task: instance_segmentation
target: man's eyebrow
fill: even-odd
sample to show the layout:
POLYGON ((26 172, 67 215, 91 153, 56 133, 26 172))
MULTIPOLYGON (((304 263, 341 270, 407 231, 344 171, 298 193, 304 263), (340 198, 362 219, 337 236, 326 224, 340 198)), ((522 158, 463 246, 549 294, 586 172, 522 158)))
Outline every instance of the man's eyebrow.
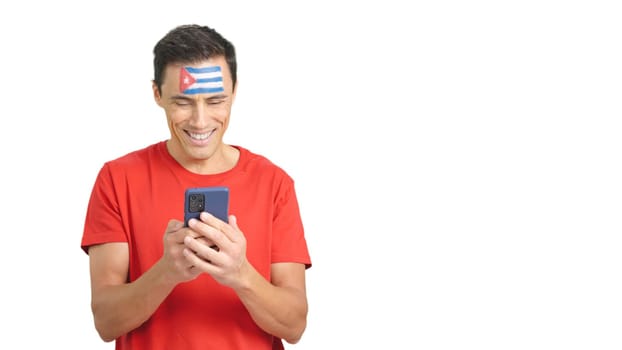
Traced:
POLYGON ((224 99, 228 97, 228 95, 224 94, 217 94, 219 95, 214 95, 207 98, 205 99, 210 100, 224 99))
POLYGON ((193 100, 190 97, 182 95, 175 95, 170 97, 171 100, 193 100))

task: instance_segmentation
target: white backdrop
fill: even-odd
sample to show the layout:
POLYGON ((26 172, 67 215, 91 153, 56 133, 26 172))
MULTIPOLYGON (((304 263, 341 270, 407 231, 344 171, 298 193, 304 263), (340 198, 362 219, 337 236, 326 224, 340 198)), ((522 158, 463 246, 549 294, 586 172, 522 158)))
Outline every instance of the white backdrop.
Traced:
POLYGON ((164 116, 151 98, 152 49, 158 39, 179 23, 198 23, 213 26, 237 45, 240 84, 227 141, 266 155, 294 176, 314 266, 308 271, 309 323, 302 341, 289 349, 620 349, 622 320, 621 239, 622 182, 621 149, 622 14, 613 1, 479 1, 377 2, 315 1, 304 4, 283 1, 237 2, 151 1, 140 6, 129 1, 87 2, 68 1, 6 2, 0 6, 0 95, 2 100, 1 191, 3 242, 0 257, 2 342, 14 349, 114 349, 113 343, 102 343, 93 328, 89 302, 88 258, 79 248, 85 210, 94 177, 104 161, 168 137, 164 116))

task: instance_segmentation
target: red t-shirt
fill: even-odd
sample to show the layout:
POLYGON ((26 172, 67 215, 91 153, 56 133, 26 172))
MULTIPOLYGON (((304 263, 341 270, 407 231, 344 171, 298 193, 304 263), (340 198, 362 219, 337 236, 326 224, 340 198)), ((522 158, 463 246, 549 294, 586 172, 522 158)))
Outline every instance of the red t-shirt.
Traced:
MULTIPOLYGON (((127 242, 129 250, 129 282, 134 281, 150 268, 163 254, 162 239, 169 219, 183 220, 184 191, 189 187, 228 186, 230 194, 229 213, 237 216, 237 222, 247 241, 247 260, 269 281, 271 263, 292 262, 305 264, 308 269, 311 265, 293 181, 287 173, 264 157, 239 146, 235 146, 240 152, 239 161, 233 169, 220 174, 200 175, 187 171, 168 153, 166 142, 162 141, 103 164, 95 182, 87 210, 81 246, 86 253, 91 245, 112 242, 127 242)), ((201 275, 195 280, 177 285, 146 323, 116 340, 116 349, 163 349, 274 349, 282 348, 282 342, 259 328, 232 289, 221 285, 208 275, 201 275)))

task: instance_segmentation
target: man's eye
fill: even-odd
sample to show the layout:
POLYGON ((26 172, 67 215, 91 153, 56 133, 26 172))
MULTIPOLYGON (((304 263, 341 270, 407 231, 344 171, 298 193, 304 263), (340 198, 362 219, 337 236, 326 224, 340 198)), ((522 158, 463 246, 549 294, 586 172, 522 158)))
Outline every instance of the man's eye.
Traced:
POLYGON ((175 105, 180 106, 188 106, 191 104, 187 101, 181 100, 175 100, 175 105))
POLYGON ((210 100, 209 99, 208 104, 213 105, 215 105, 220 104, 224 102, 224 100, 210 100))

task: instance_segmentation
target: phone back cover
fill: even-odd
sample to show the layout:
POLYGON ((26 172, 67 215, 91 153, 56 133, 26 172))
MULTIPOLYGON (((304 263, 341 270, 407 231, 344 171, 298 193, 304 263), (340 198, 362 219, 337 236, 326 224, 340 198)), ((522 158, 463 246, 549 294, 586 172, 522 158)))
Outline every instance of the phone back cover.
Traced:
POLYGON ((187 227, 189 218, 198 218, 200 213, 192 213, 188 211, 189 203, 189 198, 191 194, 196 193, 204 194, 205 198, 205 211, 225 222, 228 222, 229 189, 226 187, 204 187, 200 188, 190 188, 186 190, 184 198, 184 222, 187 227))

